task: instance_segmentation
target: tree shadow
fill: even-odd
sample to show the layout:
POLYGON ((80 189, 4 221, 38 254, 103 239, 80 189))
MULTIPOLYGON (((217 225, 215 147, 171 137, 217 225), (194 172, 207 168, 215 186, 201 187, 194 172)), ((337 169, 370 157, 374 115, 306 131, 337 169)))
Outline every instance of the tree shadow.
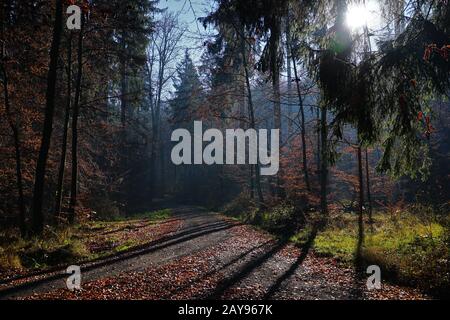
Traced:
POLYGON ((230 277, 219 282, 213 292, 205 298, 212 300, 217 300, 230 288, 244 279, 249 275, 257 268, 263 264, 272 257, 284 248, 288 244, 291 234, 289 234, 282 238, 268 251, 256 258, 248 262, 230 277))
POLYGON ((219 268, 209 272, 201 276, 194 279, 193 281, 174 290, 173 290, 166 295, 165 295, 163 299, 170 298, 174 294, 181 292, 186 289, 197 283, 199 283, 203 280, 225 269, 238 262, 253 252, 264 247, 268 245, 271 241, 266 241, 258 246, 250 248, 250 249, 240 254, 219 268))
MULTIPOLYGON (((160 239, 135 247, 132 249, 111 257, 87 262, 81 265, 83 272, 87 272, 117 263, 121 261, 129 260, 138 256, 144 255, 194 239, 233 228, 240 224, 230 224, 226 222, 217 222, 213 223, 206 223, 197 227, 193 227, 172 235, 166 236, 160 239)), ((0 284, 5 285, 5 288, 0 289, 0 299, 13 294, 18 294, 22 291, 49 283, 53 281, 67 277, 66 271, 59 266, 55 268, 34 273, 30 275, 19 276, 13 279, 11 278, 6 280, 0 281, 0 284), (28 279, 32 280, 23 282, 18 285, 6 286, 8 284, 20 279, 28 279), (40 275, 44 276, 41 278, 35 278, 40 275)))
POLYGON ((363 300, 365 297, 365 292, 364 287, 365 283, 364 280, 365 274, 364 270, 365 264, 362 253, 364 244, 365 237, 364 232, 364 226, 363 221, 360 217, 358 224, 358 237, 354 255, 354 273, 352 293, 352 298, 356 300, 363 300))
POLYGON ((291 277, 302 263, 303 263, 307 256, 312 246, 317 235, 318 230, 318 226, 316 224, 311 231, 306 241, 301 248, 301 253, 297 259, 285 273, 277 279, 274 283, 268 290, 263 299, 266 300, 270 299, 276 292, 280 289, 283 282, 291 277))

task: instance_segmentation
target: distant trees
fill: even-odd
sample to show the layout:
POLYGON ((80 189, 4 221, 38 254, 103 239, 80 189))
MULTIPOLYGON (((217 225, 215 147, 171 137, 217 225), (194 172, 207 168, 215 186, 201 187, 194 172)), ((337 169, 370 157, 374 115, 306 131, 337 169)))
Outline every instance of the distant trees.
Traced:
MULTIPOLYGON (((0 191, 6 200, 0 202, 0 216, 15 213, 22 236, 26 234, 30 220, 33 233, 41 234, 51 213, 61 223, 93 215, 95 211, 121 213, 145 209, 154 198, 178 188, 201 203, 205 190, 214 195, 216 204, 242 191, 261 207, 283 201, 293 201, 300 211, 311 207, 319 209, 327 216, 336 178, 353 183, 361 221, 367 204, 370 217, 380 187, 375 185, 376 173, 368 169, 380 158, 378 170, 396 177, 433 175, 437 185, 446 185, 441 173, 446 158, 444 144, 433 127, 437 121, 435 100, 448 93, 449 4, 443 1, 416 1, 404 12, 404 2, 386 1, 380 4, 387 25, 379 31, 365 28, 352 33, 345 23, 348 1, 301 1, 279 0, 249 1, 217 1, 217 7, 202 22, 215 28, 215 34, 203 40, 203 47, 196 48, 201 65, 196 65, 189 52, 179 55, 189 38, 177 15, 157 9, 157 1, 137 0, 70 1, 84 8, 82 32, 64 29, 65 1, 54 1, 44 6, 41 1, 8 0, 1 6, 0 119, 0 191), (189 129, 192 120, 204 120, 205 125, 222 129, 232 127, 283 129, 282 169, 277 180, 261 177, 258 166, 175 168, 170 165, 167 155, 171 145, 166 139, 170 129, 181 126, 189 129), (349 132, 355 160, 347 167, 358 179, 336 174, 335 165, 345 153, 337 146, 346 139, 349 132), (317 168, 317 180, 311 168, 317 168), (433 167, 431 157, 438 160, 433 167)), ((445 194, 445 188, 428 188, 426 199, 445 194)))
POLYGON ((172 13, 165 12, 157 23, 155 32, 152 36, 147 55, 148 56, 146 70, 148 77, 147 82, 149 94, 149 98, 148 103, 150 107, 152 128, 151 147, 151 174, 150 183, 154 192, 159 179, 159 186, 158 195, 161 196, 164 192, 164 144, 162 140, 162 121, 163 95, 173 79, 175 74, 174 68, 175 60, 178 56, 180 52, 180 42, 185 32, 176 15, 172 13), (159 153, 159 159, 156 158, 159 153), (158 171, 161 174, 157 175, 158 171))
MULTIPOLYGON (((193 121, 197 119, 202 101, 204 98, 202 85, 200 81, 198 73, 189 54, 188 50, 186 50, 183 59, 178 66, 177 76, 174 80, 174 86, 175 90, 172 98, 170 102, 170 121, 172 128, 184 128, 193 131, 193 121)), ((184 166, 176 170, 175 184, 180 184, 181 188, 178 188, 178 192, 182 192, 187 202, 194 201, 202 196, 196 191, 199 187, 199 179, 200 171, 192 166, 184 166)))

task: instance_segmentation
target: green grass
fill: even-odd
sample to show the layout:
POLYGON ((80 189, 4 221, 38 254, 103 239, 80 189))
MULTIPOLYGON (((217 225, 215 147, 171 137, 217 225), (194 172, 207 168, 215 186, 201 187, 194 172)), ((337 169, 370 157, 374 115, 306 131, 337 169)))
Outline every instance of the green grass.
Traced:
MULTIPOLYGON (((448 246, 448 235, 443 224, 436 219, 429 217, 425 218, 405 212, 391 216, 384 214, 375 214, 373 230, 365 223, 365 239, 362 251, 362 258, 366 265, 374 264, 379 265, 388 279, 404 284, 412 285, 433 292, 442 292, 450 288, 449 269, 450 250, 448 246)), ((353 262, 358 240, 357 219, 356 215, 350 214, 342 214, 331 217, 328 227, 318 233, 313 245, 315 252, 322 255, 336 258, 342 263, 350 266, 353 262)), ((292 241, 300 245, 304 243, 309 226, 291 238, 292 241)))
POLYGON ((146 219, 152 221, 156 221, 163 220, 167 219, 171 217, 172 213, 170 209, 165 209, 156 211, 149 212, 145 212, 134 215, 128 219, 146 219))
POLYGON ((114 251, 117 253, 123 252, 128 250, 138 245, 138 243, 136 241, 130 240, 114 248, 114 251))
POLYGON ((81 240, 76 237, 73 228, 64 228, 66 229, 47 230, 42 237, 36 237, 25 240, 17 238, 9 233, 2 233, 2 242, 0 245, 0 270, 17 269, 43 269, 53 265, 74 261, 84 258, 89 254, 81 240))
POLYGON ((106 223, 113 222, 123 222, 136 220, 140 220, 157 221, 167 219, 171 217, 172 213, 171 209, 161 209, 163 210, 152 211, 140 212, 129 215, 125 217, 121 216, 113 216, 108 219, 103 219, 99 221, 94 221, 88 222, 95 227, 96 223, 100 227, 106 223))
MULTIPOLYGON (((111 254, 125 251, 137 245, 135 240, 128 240, 116 247, 112 246, 110 252, 92 253, 88 250, 84 243, 88 236, 99 232, 103 233, 120 229, 129 224, 142 220, 157 223, 170 217, 172 213, 170 209, 145 212, 126 217, 121 219, 117 218, 112 221, 91 221, 71 227, 51 229, 46 229, 43 236, 29 239, 22 239, 17 236, 17 231, 13 230, 0 231, 0 273, 5 271, 10 272, 22 270, 39 270, 61 264, 72 263, 79 261, 94 259, 111 254)), ((111 242, 115 236, 111 233, 111 242)))
MULTIPOLYGON (((407 210, 391 212, 379 212, 374 214, 373 218, 374 222, 371 227, 366 220, 364 224, 365 237, 363 246, 361 251, 362 261, 365 265, 377 265, 381 268, 384 279, 397 283, 417 287, 436 295, 442 295, 449 294, 450 286, 450 248, 449 219, 434 214, 430 208, 419 206, 413 206, 407 210)), ((335 258, 345 266, 353 266, 358 240, 358 214, 346 213, 339 213, 330 216, 325 227, 318 232, 313 244, 313 249, 317 254, 335 258)), ((281 205, 267 210, 257 215, 254 208, 249 209, 243 204, 243 200, 239 199, 228 206, 224 213, 247 223, 253 223, 256 227, 270 232, 275 235, 284 236, 289 233, 289 229, 296 220, 294 208, 286 205, 281 205)), ((321 219, 320 214, 313 212, 307 215, 308 223, 302 226, 300 230, 290 237, 291 241, 300 246, 306 243, 311 233, 313 224, 321 219)))

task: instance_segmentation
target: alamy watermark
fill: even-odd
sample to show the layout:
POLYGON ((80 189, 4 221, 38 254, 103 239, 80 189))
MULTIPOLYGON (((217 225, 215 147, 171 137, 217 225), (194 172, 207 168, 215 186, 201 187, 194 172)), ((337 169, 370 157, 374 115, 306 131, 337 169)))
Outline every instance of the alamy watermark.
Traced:
POLYGON ((380 290, 381 288, 381 270, 379 266, 375 265, 370 265, 367 269, 366 273, 370 275, 367 280, 366 284, 368 290, 380 290))
POLYGON ((193 137, 187 129, 177 129, 172 132, 171 142, 179 142, 173 148, 171 154, 171 160, 176 165, 200 165, 204 164, 209 165, 232 165, 236 164, 241 165, 247 164, 254 165, 261 164, 260 173, 265 176, 276 175, 279 170, 279 144, 280 138, 279 129, 271 129, 269 138, 269 130, 265 129, 249 129, 245 131, 242 129, 229 129, 225 130, 225 140, 222 131, 215 129, 209 129, 203 132, 203 126, 202 121, 194 121, 194 132, 193 137), (205 142, 209 143, 203 148, 205 142), (268 144, 270 139, 270 149, 268 144))
POLYGON ((79 266, 73 265, 71 266, 70 266, 66 269, 66 273, 71 275, 67 278, 66 283, 67 289, 71 290, 69 291, 80 290, 81 288, 81 269, 79 266))
POLYGON ((69 16, 67 20, 66 25, 69 30, 80 30, 81 28, 81 19, 82 11, 80 7, 76 5, 71 5, 67 8, 66 12, 69 16))

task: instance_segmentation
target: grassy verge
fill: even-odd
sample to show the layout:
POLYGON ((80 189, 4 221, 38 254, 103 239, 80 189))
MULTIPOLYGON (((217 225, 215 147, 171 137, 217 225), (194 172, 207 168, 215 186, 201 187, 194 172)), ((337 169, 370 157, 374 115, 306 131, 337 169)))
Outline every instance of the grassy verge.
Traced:
POLYGON ((171 217, 171 210, 160 210, 158 211, 146 212, 111 221, 92 221, 71 227, 52 229, 47 228, 43 236, 25 240, 18 238, 15 230, 0 231, 0 276, 22 273, 37 270, 42 270, 53 266, 100 258, 127 250, 141 244, 151 241, 156 231, 156 225, 171 217))
MULTIPOLYGON (((362 252, 362 260, 365 265, 378 265, 382 270, 383 279, 396 283, 412 286, 437 295, 444 295, 449 294, 450 286, 450 255, 448 225, 448 220, 433 214, 427 208, 416 207, 415 209, 399 211, 392 213, 374 213, 374 224, 370 227, 366 220, 365 227, 365 237, 362 252)), ((353 266, 358 238, 358 230, 357 215, 350 213, 334 213, 330 218, 325 228, 318 232, 313 245, 313 249, 317 254, 336 258, 341 263, 348 266, 353 266)), ((295 210, 291 207, 282 205, 259 214, 259 220, 257 226, 275 234, 281 234, 293 226, 291 221, 295 221, 295 210)), ((312 228, 311 224, 307 223, 289 239, 300 246, 304 244, 312 228)), ((242 211, 236 215, 236 210, 232 210, 232 215, 243 221, 254 222, 255 210, 242 211)), ((315 221, 317 217, 317 213, 309 213, 307 217, 308 221, 315 221)))

